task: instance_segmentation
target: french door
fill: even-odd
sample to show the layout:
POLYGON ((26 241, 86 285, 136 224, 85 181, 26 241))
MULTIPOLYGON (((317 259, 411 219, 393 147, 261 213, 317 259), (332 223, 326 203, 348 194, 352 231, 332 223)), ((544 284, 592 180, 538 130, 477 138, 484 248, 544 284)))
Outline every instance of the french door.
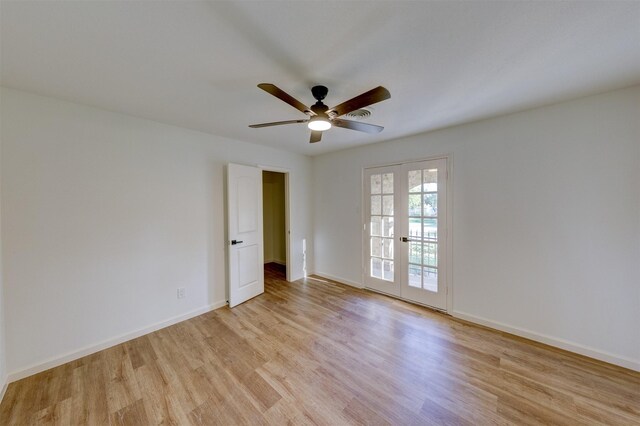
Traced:
POLYGON ((374 290, 443 310, 447 307, 446 245, 447 171, 447 160, 443 158, 397 165, 364 169, 364 201, 365 215, 364 232, 365 286, 374 290))

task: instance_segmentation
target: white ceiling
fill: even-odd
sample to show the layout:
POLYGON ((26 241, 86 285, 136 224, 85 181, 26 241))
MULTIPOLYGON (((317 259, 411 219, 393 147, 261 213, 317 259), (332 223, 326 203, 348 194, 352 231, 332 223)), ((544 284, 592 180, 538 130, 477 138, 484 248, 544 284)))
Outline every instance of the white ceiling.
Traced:
POLYGON ((541 2, 261 1, 257 2, 139 1, 1 1, 1 26, 0 77, 3 85, 229 137, 311 155, 387 140, 629 85, 640 83, 640 2, 541 2), (391 99, 373 106, 373 115, 366 121, 386 127, 382 134, 372 135, 338 128, 325 132, 322 143, 308 144, 309 130, 302 124, 250 130, 247 124, 303 118, 303 114, 255 87, 260 82, 273 83, 308 105, 314 103, 309 88, 318 83, 330 87, 326 102, 330 107, 381 84, 391 91, 391 99))

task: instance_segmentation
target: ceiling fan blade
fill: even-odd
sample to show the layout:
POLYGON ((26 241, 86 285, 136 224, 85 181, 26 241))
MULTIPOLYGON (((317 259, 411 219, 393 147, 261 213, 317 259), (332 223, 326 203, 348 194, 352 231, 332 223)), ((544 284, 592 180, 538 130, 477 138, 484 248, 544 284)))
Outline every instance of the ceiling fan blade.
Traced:
POLYGON ((322 135, 322 131, 312 131, 311 134, 310 139, 310 143, 313 143, 320 142, 322 135))
POLYGON ((304 123, 308 122, 309 120, 304 119, 301 119, 297 120, 291 120, 275 122, 262 123, 249 125, 249 127, 254 128, 258 128, 274 126, 287 124, 304 123))
POLYGON ((378 133, 382 131, 384 127, 376 125, 347 120, 339 119, 334 119, 330 121, 334 126, 360 131, 368 133, 378 133))
POLYGON ((270 94, 278 98, 292 106, 302 112, 309 115, 316 115, 310 109, 299 101, 288 94, 274 85, 269 83, 260 83, 258 87, 270 94))
POLYGON ((338 117, 353 111, 379 102, 390 98, 390 92, 385 88, 380 86, 344 102, 334 107, 327 112, 331 117, 338 117))

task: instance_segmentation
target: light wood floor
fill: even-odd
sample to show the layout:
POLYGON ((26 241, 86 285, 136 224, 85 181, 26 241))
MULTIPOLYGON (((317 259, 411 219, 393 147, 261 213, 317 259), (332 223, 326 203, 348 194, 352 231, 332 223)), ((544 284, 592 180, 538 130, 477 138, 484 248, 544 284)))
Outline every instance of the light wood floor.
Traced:
POLYGON ((11 384, 0 407, 0 424, 129 424, 136 425, 159 424, 327 424, 461 424, 640 424, 640 374, 448 318, 441 314, 372 293, 313 279, 286 284, 281 273, 271 267, 267 273, 266 293, 234 309, 223 308, 11 384))

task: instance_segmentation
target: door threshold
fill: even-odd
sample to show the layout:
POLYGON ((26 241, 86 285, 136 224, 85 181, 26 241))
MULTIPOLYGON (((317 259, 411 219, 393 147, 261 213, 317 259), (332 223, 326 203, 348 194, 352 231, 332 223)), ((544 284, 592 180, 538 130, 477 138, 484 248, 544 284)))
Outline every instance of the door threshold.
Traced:
POLYGON ((446 309, 439 308, 429 305, 414 301, 415 300, 406 299, 399 296, 381 291, 368 287, 364 287, 364 290, 370 291, 379 294, 387 296, 394 299, 403 301, 408 303, 426 308, 437 312, 442 314, 449 315, 446 309))

